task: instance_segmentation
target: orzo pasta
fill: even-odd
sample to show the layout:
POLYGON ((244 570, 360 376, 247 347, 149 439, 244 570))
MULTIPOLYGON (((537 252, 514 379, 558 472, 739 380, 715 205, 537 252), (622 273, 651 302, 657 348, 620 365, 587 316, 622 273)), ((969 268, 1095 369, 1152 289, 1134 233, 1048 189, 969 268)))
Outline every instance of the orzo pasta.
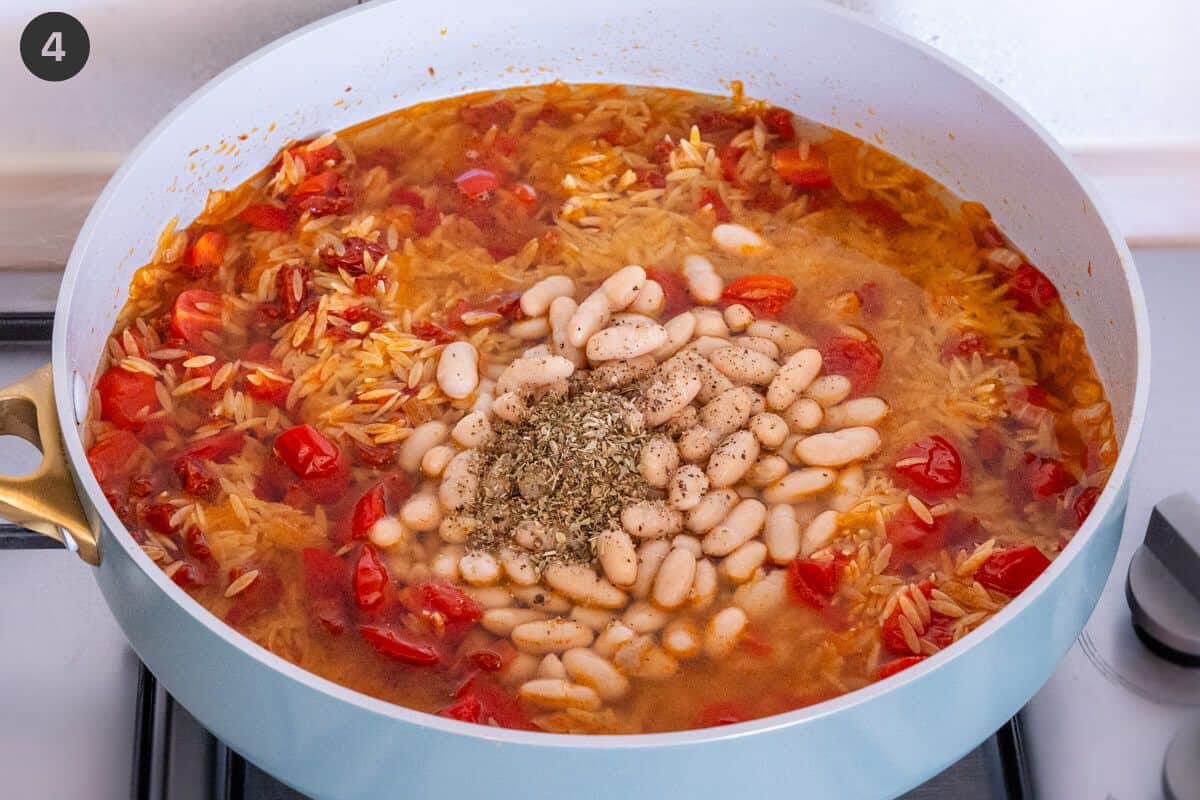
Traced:
POLYGON ((410 707, 479 723, 571 733, 662 731, 729 723, 811 704, 885 678, 968 635, 1037 577, 1087 516, 1117 455, 1111 413, 1083 342, 1051 282, 1003 237, 980 205, 958 201, 921 173, 857 139, 750 100, 646 88, 549 85, 431 103, 284 149, 266 171, 231 192, 216 191, 193 224, 165 230, 153 261, 136 274, 94 390, 89 460, 113 507, 152 560, 211 611, 268 649, 338 683, 410 707))

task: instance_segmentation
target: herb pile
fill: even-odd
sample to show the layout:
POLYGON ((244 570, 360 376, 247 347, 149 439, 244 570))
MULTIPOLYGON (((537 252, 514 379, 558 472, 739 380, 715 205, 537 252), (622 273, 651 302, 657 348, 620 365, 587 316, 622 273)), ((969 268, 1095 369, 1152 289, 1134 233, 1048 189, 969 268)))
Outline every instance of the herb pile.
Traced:
POLYGON ((541 562, 557 561, 586 562, 594 559, 594 538, 607 528, 620 528, 620 513, 628 505, 655 494, 637 469, 640 451, 649 434, 631 429, 627 419, 633 404, 615 393, 577 388, 565 395, 548 394, 536 400, 516 423, 496 422, 491 439, 480 449, 479 488, 468 514, 478 522, 469 542, 475 548, 494 550, 511 542, 517 525, 539 529, 545 546, 533 556, 541 562))

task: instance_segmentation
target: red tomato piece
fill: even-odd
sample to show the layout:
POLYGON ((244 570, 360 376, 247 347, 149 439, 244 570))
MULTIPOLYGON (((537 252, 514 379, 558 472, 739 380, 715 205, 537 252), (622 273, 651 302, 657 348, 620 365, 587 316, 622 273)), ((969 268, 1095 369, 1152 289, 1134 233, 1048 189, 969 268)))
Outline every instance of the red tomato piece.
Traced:
POLYGON ((280 231, 289 231, 295 225, 296 216, 284 208, 268 204, 252 204, 244 209, 237 215, 237 219, 247 223, 253 227, 261 230, 280 231))
POLYGON ((1101 491, 1099 487, 1092 486, 1084 489, 1076 499, 1072 505, 1072 509, 1077 524, 1081 526, 1091 512, 1096 503, 1101 491))
POLYGON ((190 289, 183 292, 175 299, 170 316, 170 331, 173 336, 197 350, 211 350, 211 345, 203 335, 207 332, 220 332, 222 328, 222 316, 223 298, 217 293, 201 289, 190 289))
POLYGON ((480 619, 483 612, 473 599, 454 586, 444 581, 433 579, 411 586, 406 591, 406 603, 416 612, 426 614, 436 613, 441 615, 447 624, 468 625, 480 619))
POLYGON ((134 435, 126 430, 118 430, 93 445, 87 452, 87 460, 99 484, 106 490, 115 489, 120 482, 129 478, 130 473, 140 449, 140 443, 134 435))
POLYGON ((339 148, 333 143, 314 149, 310 147, 311 141, 292 147, 288 152, 294 158, 304 163, 307 173, 312 174, 318 172, 328 166, 330 162, 336 163, 341 160, 342 154, 339 148))
POLYGON ((467 722, 520 730, 531 730, 533 726, 518 700, 509 694, 491 679, 480 675, 476 675, 471 678, 455 693, 456 703, 438 713, 440 715, 467 722))
POLYGON ((333 502, 344 488, 347 472, 344 457, 339 447, 311 425, 303 424, 285 431, 277 437, 274 444, 274 450, 279 459, 291 469, 293 473, 304 481, 304 488, 321 502, 333 502))
POLYGON ((376 263, 385 256, 386 250, 380 245, 366 240, 360 237, 351 236, 343 239, 343 251, 340 255, 333 247, 328 247, 320 252, 321 262, 331 269, 342 269, 352 274, 362 273, 365 265, 365 256, 369 255, 376 263))
POLYGON ((352 534, 354 538, 365 538, 371 527, 386 514, 384 485, 380 482, 365 492, 356 504, 353 512, 352 525, 352 534))
POLYGON ((792 599, 796 602, 804 604, 818 610, 825 608, 836 591, 840 580, 841 566, 837 559, 826 560, 796 559, 790 565, 788 571, 788 584, 792 599))
POLYGON ((882 665, 877 670, 875 676, 875 680, 882 680, 892 676, 924 660, 927 656, 916 655, 899 658, 882 665))
POLYGON ((441 220, 441 212, 436 208, 427 208, 418 212, 413 219, 413 231, 420 236, 426 236, 433 232, 440 224, 441 220))
POLYGON ((738 166, 745 151, 743 148, 726 145, 719 150, 719 159, 722 171, 722 175, 725 180, 735 185, 741 184, 738 177, 738 166))
POLYGON ((499 188, 501 183, 499 177, 492 171, 479 168, 472 168, 462 173, 455 179, 455 183, 461 194, 471 201, 478 201, 486 199, 499 188))
POLYGON ((182 266, 184 271, 190 278, 197 279, 202 278, 210 274, 222 265, 228 242, 224 234, 216 231, 208 231, 203 233, 187 246, 182 257, 182 266))
POLYGON ((740 303, 748 308, 757 316, 776 316, 796 294, 796 288, 790 280, 781 276, 764 274, 746 276, 735 280, 727 285, 722 294, 722 300, 727 303, 740 303))
POLYGON ((308 293, 308 285, 311 278, 311 271, 306 267, 290 264, 282 266, 276 276, 276 284, 283 308, 284 315, 286 319, 292 320, 299 316, 300 312, 308 293))
POLYGON ((516 649, 506 640, 499 640, 487 648, 483 648, 470 652, 467 657, 472 665, 486 672, 497 672, 504 668, 516 656, 516 649))
POLYGON ((1076 482, 1061 462, 1055 459, 1039 457, 1031 453, 1026 453, 1017 469, 1010 475, 1010 490, 1016 502, 1026 502, 1030 500, 1044 500, 1053 498, 1072 486, 1076 482))
POLYGON ((454 341, 454 335, 434 323, 426 321, 413 322, 411 332, 420 338, 441 344, 445 344, 454 341))
POLYGON ((174 471, 179 480, 181 486, 186 493, 196 497, 204 498, 211 497, 215 491, 217 482, 216 477, 200 458, 185 455, 177 459, 174 464, 174 471))
POLYGON ((704 708, 697 717, 695 723, 695 727, 714 727, 740 723, 747 721, 752 718, 750 713, 739 703, 732 701, 724 701, 711 704, 704 708))
POLYGON ((222 463, 228 460, 241 452, 244 446, 245 435, 243 431, 235 429, 230 429, 204 438, 190 444, 180 453, 180 457, 190 457, 222 463))
POLYGON ((423 210, 427 207, 424 197, 415 189, 411 187, 399 187, 392 192, 391 199, 392 203, 396 205, 412 208, 418 210, 423 210))
POLYGON ((360 634, 369 644, 382 654, 400 662, 413 666, 430 667, 437 665, 442 660, 437 649, 410 633, 401 629, 376 625, 365 625, 360 627, 360 634))
POLYGON ((894 473, 907 486, 940 496, 953 494, 962 484, 963 466, 959 451, 942 436, 934 435, 909 445, 901 451, 893 468, 894 473), (921 458, 921 463, 905 463, 921 458))
POLYGON ((516 115, 516 108, 509 100, 500 100, 490 104, 462 107, 459 111, 460 119, 479 133, 484 133, 494 126, 505 127, 516 115))
POLYGON ((957 356, 969 360, 976 354, 983 356, 988 355, 988 348, 985 342, 977 333, 967 332, 957 335, 951 335, 944 344, 941 353, 943 358, 947 359, 957 356))
POLYGON ((934 517, 932 523, 928 523, 913 512, 909 506, 903 504, 887 523, 886 534, 888 539, 898 551, 920 551, 934 549, 944 546, 949 535, 949 522, 948 515, 934 517))
POLYGON ((326 171, 306 178, 298 184, 287 200, 288 209, 294 214, 298 216, 306 212, 315 217, 341 213, 349 209, 352 205, 347 185, 336 172, 326 171))
POLYGON ((782 141, 792 141, 795 137, 793 117, 790 111, 782 108, 770 108, 763 115, 763 122, 768 131, 776 136, 782 141))
POLYGON ((1003 457, 1005 446, 998 433, 988 427, 980 431, 975 446, 976 452, 985 464, 993 464, 997 462, 1003 457))
POLYGON ((908 223, 898 211, 883 201, 873 198, 856 201, 849 203, 850 208, 860 216, 869 224, 890 233, 894 233, 907 227, 908 223))
POLYGON ((1008 280, 1007 297, 1015 301, 1018 309, 1027 312, 1041 312, 1055 303, 1060 295, 1051 281, 1038 268, 1026 263, 1022 263, 1013 272, 1008 280))
POLYGON ((689 309, 693 305, 686 281, 680 273, 656 268, 647 269, 647 277, 656 282, 662 287, 665 299, 663 314, 665 318, 671 318, 689 309))
POLYGON ((346 562, 326 550, 315 548, 306 548, 301 552, 310 611, 316 621, 333 636, 343 632, 348 624, 348 616, 346 608, 346 596, 351 588, 350 569, 346 562))
POLYGON ((809 147, 807 155, 802 155, 800 148, 788 148, 775 151, 772 157, 772 166, 776 173, 786 182, 798 188, 808 190, 832 186, 832 179, 827 160, 822 152, 814 147, 809 147))
POLYGON ((535 188, 527 183, 520 183, 512 186, 511 191, 514 197, 523 204, 530 207, 536 207, 538 200, 538 194, 535 188))
MULTIPOLYGON (((258 575, 251 584, 236 595, 234 605, 226 614, 224 618, 227 623, 236 627, 246 624, 277 605, 283 594, 283 583, 273 569, 267 566, 257 567, 258 575)), ((231 583, 249 571, 251 567, 235 567, 228 572, 231 583)))
POLYGON ((851 381, 851 392, 856 395, 868 391, 874 386, 883 363, 883 356, 874 342, 839 336, 832 338, 823 350, 823 362, 826 373, 843 375, 851 381))
POLYGON ((732 213, 717 190, 706 188, 701 191, 698 205, 699 209, 711 208, 717 221, 723 223, 732 221, 732 213))
POLYGON ((293 381, 282 377, 273 372, 267 373, 260 369, 255 369, 248 372, 245 377, 246 389, 247 393, 255 399, 270 403, 281 408, 285 406, 293 381))
POLYGON ((995 552, 979 567, 974 576, 983 586, 1014 597, 1028 587, 1052 562, 1034 545, 1025 545, 995 552))
POLYGON ((136 431, 142 429, 146 422, 143 412, 151 413, 159 409, 160 405, 155 387, 155 378, 144 373, 131 371, 115 366, 107 370, 97 382, 96 388, 100 398, 102 419, 109 421, 123 429, 136 431))
POLYGON ((354 570, 353 582, 356 601, 359 607, 365 611, 374 608, 382 602, 389 583, 388 573, 385 566, 379 558, 375 548, 369 544, 364 544, 354 570))

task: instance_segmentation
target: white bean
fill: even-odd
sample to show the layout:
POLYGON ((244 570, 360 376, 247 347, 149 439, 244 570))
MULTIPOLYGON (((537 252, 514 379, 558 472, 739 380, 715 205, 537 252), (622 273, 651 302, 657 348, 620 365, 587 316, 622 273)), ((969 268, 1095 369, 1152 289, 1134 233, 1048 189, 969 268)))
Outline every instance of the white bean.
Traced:
POLYGON ((721 523, 711 530, 702 541, 703 550, 709 556, 725 556, 746 542, 756 537, 764 525, 766 517, 766 508, 761 501, 751 498, 746 498, 737 503, 721 523))
POLYGON ((755 540, 743 544, 727 556, 721 563, 719 570, 727 580, 738 585, 750 580, 754 575, 756 570, 765 562, 767 555, 767 548, 762 542, 755 540))
POLYGON ((590 361, 597 362, 619 359, 627 360, 652 353, 667 342, 668 336, 666 329, 656 324, 651 326, 620 325, 601 330, 588 339, 585 352, 590 361))
MULTIPOLYGON (((515 338, 527 341, 543 339, 550 334, 550 325, 547 317, 536 317, 528 319, 519 320, 510 324, 507 332, 515 338)), ((548 346, 543 344, 538 346, 545 349, 545 354, 549 354, 548 346)), ((527 350, 526 357, 530 354, 527 350)))
POLYGON ((728 339, 710 335, 703 335, 693 340, 686 349, 699 355, 707 360, 715 351, 731 346, 728 339))
POLYGON ((759 488, 767 486, 783 478, 789 471, 788 462, 778 455, 770 454, 762 454, 743 478, 744 482, 750 487, 759 488))
POLYGON ((665 323, 664 328, 668 335, 667 341, 654 353, 655 360, 664 361, 674 355, 692 339, 696 326, 696 318, 691 312, 683 312, 665 323))
POLYGON ((770 320, 757 320, 748 327, 746 332, 748 335, 770 339, 780 348, 781 353, 790 354, 809 345, 809 339, 795 330, 784 324, 770 320))
POLYGON ((690 608, 697 610, 702 610, 708 607, 715 599, 718 589, 718 575, 716 567, 711 560, 706 558, 698 560, 692 587, 689 593, 688 603, 690 608))
POLYGON ((724 318, 725 322, 731 331, 738 332, 745 331, 755 320, 754 314, 746 306, 739 303, 735 303, 727 307, 724 312, 724 318))
POLYGON ((477 527, 477 522, 470 517, 456 516, 444 517, 438 528, 439 535, 442 540, 451 544, 461 544, 466 542, 471 534, 477 527))
MULTIPOLYGON (((505 588, 500 586, 480 587, 467 586, 462 589, 479 607, 485 610, 504 608, 512 605, 513 595, 505 588)), ((410 575, 408 580, 413 581, 419 580, 415 575, 410 575)))
POLYGON ((685 461, 692 462, 699 462, 708 459, 721 441, 723 437, 721 433, 709 429, 703 425, 697 424, 684 431, 678 440, 678 452, 685 461))
POLYGON ((436 379, 439 387, 446 396, 456 400, 468 397, 475 389, 479 383, 478 352, 470 342, 456 341, 445 346, 439 358, 436 374, 436 379))
POLYGON ((813 381, 805 391, 807 396, 817 401, 822 406, 826 408, 840 403, 848 397, 852 387, 850 380, 844 376, 838 375, 823 375, 813 381))
POLYGON ((499 674, 503 682, 509 685, 523 683, 534 678, 540 663, 539 659, 531 654, 518 652, 502 669, 499 674))
POLYGON ((733 597, 734 604, 743 610, 751 620, 766 620, 784 607, 787 597, 786 570, 773 570, 739 586, 735 591, 733 597))
POLYGON ((796 432, 808 432, 814 430, 821 425, 824 417, 824 411, 819 403, 809 397, 802 397, 783 410, 781 415, 789 429, 796 432))
POLYGON ((398 456, 399 465, 407 472, 415 472, 419 469, 424 454, 431 448, 444 442, 448 437, 450 429, 446 423, 435 420, 419 424, 401 445, 398 456))
POLYGON ((549 345, 543 342, 525 349, 520 356, 523 358, 538 358, 548 356, 553 354, 549 345))
POLYGON ((695 370, 678 369, 652 382, 645 390, 640 407, 645 417, 645 425, 650 428, 658 427, 689 405, 697 396, 703 385, 700 377, 695 370))
POLYGON ((575 606, 570 613, 570 619, 585 625, 594 631, 604 630, 616 617, 613 611, 582 606, 575 606))
POLYGON ((865 474, 860 464, 854 464, 842 470, 835 481, 833 495, 830 501, 831 507, 840 512, 846 512, 853 508, 859 501, 865 486, 865 474))
POLYGON ((722 521, 740 499, 735 491, 728 489, 720 489, 706 493, 697 505, 687 513, 686 526, 689 531, 698 534, 706 533, 722 521))
POLYGON ((746 386, 738 386, 725 391, 704 405, 699 412, 700 425, 722 436, 747 426, 753 410, 760 397, 753 388, 746 386))
POLYGON ((614 658, 614 662, 620 670, 629 676, 652 680, 661 680, 674 676, 678 670, 678 661, 656 644, 650 635, 640 635, 618 650, 614 658))
POLYGON ((645 601, 638 601, 631 604, 622 615, 621 621, 639 634, 652 633, 659 630, 666 625, 670 617, 668 613, 645 601))
POLYGON ((425 452, 420 462, 420 469, 423 475, 429 478, 440 478, 446 467, 456 454, 457 450, 451 446, 443 445, 436 445, 425 452))
POLYGON ((796 352, 787 359, 772 380, 767 391, 767 406, 773 410, 782 410, 793 404, 796 400, 815 380, 822 366, 822 357, 819 351, 813 348, 806 348, 796 352))
POLYGON ((631 536, 641 539, 656 538, 682 531, 683 522, 682 515, 662 501, 652 500, 640 501, 625 508, 621 515, 622 526, 631 536))
POLYGON ((588 296, 576 309, 567 326, 567 340, 572 346, 582 348, 593 335, 607 325, 612 316, 613 309, 607 296, 602 290, 598 289, 588 296))
POLYGON ((554 300, 560 297, 569 297, 575 293, 575 285, 572 279, 564 275, 554 275, 543 279, 524 291, 520 299, 520 308, 527 317, 533 318, 545 316, 554 300))
POLYGON ((779 365, 774 359, 760 352, 742 347, 730 346, 715 351, 709 357, 710 362, 723 374, 736 384, 767 385, 779 370, 779 365))
POLYGON ((492 405, 492 412, 497 418, 510 423, 515 423, 528 411, 528 406, 523 397, 515 392, 509 391, 496 397, 492 405))
POLYGON ((569 341, 570 322, 578 308, 578 304, 572 297, 564 296, 555 299, 549 306, 548 316, 551 332, 551 352, 568 359, 578 368, 583 366, 586 360, 582 348, 574 345, 569 341))
POLYGON ((630 311, 652 317, 657 317, 662 311, 665 306, 665 294, 661 284, 653 280, 646 280, 641 289, 629 307, 630 311))
POLYGON ((464 450, 454 457, 446 467, 438 491, 439 499, 447 512, 456 512, 461 510, 474 500, 478 484, 478 476, 476 470, 479 456, 476 450, 464 450))
POLYGON ((468 552, 460 559, 459 570, 464 580, 474 586, 488 586, 497 583, 501 576, 501 568, 499 562, 492 554, 482 551, 468 552))
POLYGON ((763 447, 769 449, 775 449, 782 445, 788 434, 788 427, 783 418, 776 414, 768 412, 763 412, 754 415, 748 422, 749 429, 755 436, 763 447))
POLYGON ((800 527, 794 506, 786 503, 771 506, 766 519, 763 537, 771 561, 777 564, 788 564, 798 556, 800 545, 800 527))
POLYGON ((368 531, 368 538, 373 544, 382 549, 389 549, 405 541, 408 537, 409 531, 395 517, 385 516, 375 522, 368 531))
POLYGON ((619 270, 610 276, 601 284, 601 288, 608 300, 610 308, 614 311, 623 310, 633 303, 646 281, 646 273, 643 267, 636 265, 629 265, 619 270))
POLYGON ((722 610, 713 616, 705 626, 703 648, 705 654, 712 659, 721 659, 732 654, 748 624, 748 618, 742 609, 732 606, 722 610))
POLYGON ((638 469, 643 478, 649 485, 659 489, 666 488, 679 463, 679 454, 674 442, 668 437, 662 434, 653 436, 643 445, 639 455, 638 469))
POLYGON ((709 481, 704 471, 694 464, 687 464, 677 469, 669 481, 668 492, 668 502, 671 507, 679 511, 689 511, 695 508, 701 501, 709 487, 709 481))
POLYGON ((546 566, 543 570, 543 581, 552 588, 578 603, 603 608, 619 608, 627 602, 626 594, 585 564, 569 564, 555 563, 546 566))
POLYGON ((433 489, 421 491, 413 495, 405 502, 401 508, 399 516, 403 525, 412 530, 420 532, 437 531, 442 519, 441 507, 433 489))
POLYGON ((681 548, 688 549, 699 559, 703 554, 699 538, 686 534, 680 534, 675 536, 671 540, 671 544, 673 548, 681 548))
POLYGON ((629 690, 629 681, 616 667, 593 650, 585 648, 574 648, 563 653, 562 662, 569 676, 575 683, 592 688, 602 700, 611 702, 622 698, 629 690))
POLYGON ((688 659, 697 655, 700 650, 700 633, 698 627, 691 619, 676 619, 667 625, 661 636, 663 648, 670 654, 678 659, 688 659))
MULTIPOLYGON (((723 314, 718 309, 698 307, 691 311, 696 321, 693 336, 697 342, 707 338, 718 339, 727 347, 731 332, 725 321, 723 314)), ((703 353, 706 357, 708 352, 703 353)))
POLYGON ((836 511, 828 510, 819 514, 810 521, 802 537, 800 551, 801 557, 807 558, 815 552, 823 548, 832 541, 838 530, 838 515, 836 511))
POLYGON ((531 555, 527 552, 508 547, 500 549, 499 555, 500 561, 506 575, 512 583, 523 586, 531 586, 536 584, 540 577, 537 567, 531 555))
POLYGON ((538 620, 521 623, 513 628, 510 635, 515 646, 522 651, 535 654, 562 652, 572 648, 589 646, 595 636, 590 629, 578 622, 560 617, 547 620, 538 620))
POLYGON ((541 660, 536 674, 538 678, 547 679, 557 679, 564 680, 567 676, 565 668, 561 660, 557 655, 550 653, 541 660))
POLYGON ((637 549, 638 567, 637 579, 630 590, 632 597, 643 598, 649 594, 650 588, 661 564, 672 547, 668 540, 661 538, 643 542, 637 549))
POLYGON ((501 394, 511 391, 519 391, 527 388, 548 386, 570 377, 575 372, 575 366, 571 361, 563 357, 550 355, 531 358, 519 358, 512 361, 502 373, 497 383, 497 389, 501 394))
POLYGON ((825 424, 832 428, 843 428, 861 426, 876 426, 890 413, 890 406, 883 400, 876 397, 861 397, 848 400, 825 410, 825 424))
POLYGON ((510 590, 514 598, 525 605, 554 614, 563 614, 569 612, 572 607, 571 601, 561 595, 551 591, 540 585, 528 586, 511 585, 510 590))
POLYGON ((656 576, 651 596, 654 602, 659 606, 666 609, 676 608, 686 600, 694 578, 697 560, 695 554, 686 548, 675 547, 670 551, 660 567, 656 576))
POLYGON ((637 579, 638 569, 637 551, 629 534, 622 530, 609 529, 602 532, 597 536, 596 545, 598 559, 607 579, 616 586, 627 588, 632 586, 637 579))
POLYGON ((482 445, 491 437, 492 430, 486 414, 476 411, 466 415, 456 424, 451 433, 451 437, 454 442, 464 449, 478 447, 482 445))
POLYGON ((539 678, 523 683, 517 691, 523 700, 543 707, 555 709, 577 709, 587 711, 597 711, 602 705, 601 698, 592 688, 572 683, 561 678, 539 678))
POLYGON ((523 609, 508 607, 484 610, 480 622, 481 626, 488 632, 501 637, 508 637, 516 626, 529 622, 544 621, 548 618, 544 612, 533 609, 523 609))
POLYGON ((718 247, 727 252, 734 253, 746 256, 757 254, 765 248, 766 244, 760 235, 746 227, 735 223, 724 223, 713 227, 712 236, 714 242, 718 247))
POLYGON ((731 340, 732 344, 738 346, 764 354, 773 360, 778 360, 780 356, 780 351, 778 347, 774 342, 766 338, 744 335, 735 337, 731 340))
POLYGON ((823 492, 831 486, 836 478, 836 471, 824 468, 803 468, 789 473, 763 490, 763 499, 772 504, 783 503, 795 503, 807 497, 823 492))
POLYGON ((614 656, 619 649, 634 639, 637 635, 635 631, 620 621, 615 621, 599 633, 594 643, 593 648, 601 657, 610 658, 614 656))
POLYGON ((683 261, 683 271, 691 296, 696 302, 707 305, 711 305, 719 300, 724 288, 724 283, 709 260, 701 255, 687 255, 683 261))
POLYGON ((829 433, 821 433, 806 437, 796 445, 795 454, 803 462, 814 466, 837 467, 869 458, 881 448, 881 438, 874 428, 861 426, 848 428, 829 433))
POLYGON ((444 545, 434 557, 430 564, 431 573, 436 576, 452 583, 458 583, 460 576, 458 564, 464 553, 464 549, 458 545, 444 545))
POLYGON ((733 486, 745 475, 759 455, 760 449, 757 438, 747 430, 739 430, 724 438, 709 458, 706 473, 711 486, 721 488, 733 486))

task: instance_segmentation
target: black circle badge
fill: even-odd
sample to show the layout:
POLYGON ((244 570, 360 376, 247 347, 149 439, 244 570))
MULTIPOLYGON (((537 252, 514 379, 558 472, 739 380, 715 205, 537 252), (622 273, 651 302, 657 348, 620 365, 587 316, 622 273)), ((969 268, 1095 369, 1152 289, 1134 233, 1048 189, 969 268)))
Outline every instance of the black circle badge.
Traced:
POLYGON ((63 12, 47 12, 37 16, 25 27, 20 40, 21 57, 28 70, 37 77, 47 81, 64 81, 78 74, 87 62, 90 50, 90 40, 85 28, 75 17, 63 12))

